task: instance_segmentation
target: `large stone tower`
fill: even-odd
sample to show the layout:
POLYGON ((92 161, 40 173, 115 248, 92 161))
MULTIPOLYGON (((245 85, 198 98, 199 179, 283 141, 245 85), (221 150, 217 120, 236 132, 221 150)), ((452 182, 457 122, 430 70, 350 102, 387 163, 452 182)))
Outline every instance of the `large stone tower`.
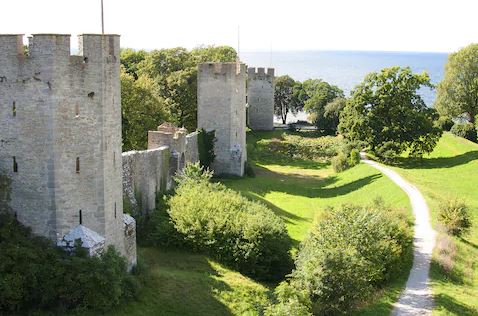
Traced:
POLYGON ((215 130, 217 141, 215 145, 215 151, 216 157, 212 167, 216 174, 221 175, 232 175, 243 176, 244 172, 244 164, 247 158, 246 146, 246 68, 244 64, 230 62, 232 63, 204 63, 199 65, 198 80, 198 127, 203 128, 207 131, 215 130))
POLYGON ((0 171, 11 179, 11 208, 20 222, 32 228, 34 233, 59 241, 75 227, 81 224, 105 238, 106 245, 113 245, 125 255, 122 191, 122 163, 120 71, 119 54, 120 44, 118 35, 95 35, 87 34, 79 36, 79 56, 70 56, 70 35, 38 34, 29 38, 28 53, 24 52, 22 35, 0 35, 0 171))
POLYGON ((248 125, 253 130, 273 130, 274 104, 274 68, 268 68, 266 73, 264 68, 252 68, 248 68, 247 88, 248 118, 248 125))

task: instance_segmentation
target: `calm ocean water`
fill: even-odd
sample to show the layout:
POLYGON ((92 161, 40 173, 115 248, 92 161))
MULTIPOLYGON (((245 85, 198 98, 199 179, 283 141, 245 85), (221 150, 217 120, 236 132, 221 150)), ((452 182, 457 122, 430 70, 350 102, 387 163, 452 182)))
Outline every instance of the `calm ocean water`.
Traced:
MULTIPOLYGON (((296 51, 292 52, 242 52, 241 59, 250 66, 259 67, 274 67, 277 76, 287 74, 296 80, 301 81, 312 78, 320 78, 343 89, 347 96, 354 87, 361 82, 366 74, 391 66, 409 66, 415 72, 426 71, 430 76, 432 83, 436 84, 443 78, 444 68, 448 54, 444 53, 386 52, 328 51, 296 51)), ((427 105, 432 106, 435 99, 435 91, 427 88, 419 91, 427 105)), ((302 114, 297 117, 302 119, 306 116, 302 114)))

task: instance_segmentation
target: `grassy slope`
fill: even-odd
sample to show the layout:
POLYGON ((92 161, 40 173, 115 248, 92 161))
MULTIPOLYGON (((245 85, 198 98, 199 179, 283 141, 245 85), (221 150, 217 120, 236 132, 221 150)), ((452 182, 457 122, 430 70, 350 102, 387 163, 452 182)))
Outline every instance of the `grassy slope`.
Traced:
POLYGON ((473 226, 470 234, 461 239, 455 238, 458 248, 457 256, 451 277, 447 277, 436 264, 432 265, 431 275, 433 291, 436 299, 435 315, 478 315, 478 183, 478 145, 461 138, 456 137, 449 133, 445 133, 433 153, 421 161, 417 160, 405 159, 404 165, 396 169, 419 188, 425 196, 431 208, 433 221, 436 225, 437 209, 440 201, 449 197, 457 196, 466 200, 470 206, 472 211, 473 226))
POLYGON ((265 304, 268 299, 269 288, 221 265, 203 255, 172 251, 166 251, 150 248, 139 248, 139 258, 148 265, 150 272, 148 286, 144 290, 139 300, 119 307, 107 315, 156 315, 167 316, 224 315, 257 315, 257 307, 265 304))
MULTIPOLYGON (((224 267, 203 255, 167 251, 144 248, 139 248, 139 258, 151 268, 150 282, 139 301, 129 303, 110 313, 112 315, 257 315, 257 308, 266 302, 273 286, 261 284, 224 267)), ((304 238, 316 214, 320 214, 329 205, 336 206, 345 203, 366 203, 380 195, 388 202, 404 207, 410 207, 405 194, 389 180, 370 167, 362 164, 338 175, 334 174, 330 166, 298 161, 276 164, 259 162, 256 170, 257 178, 232 179, 224 180, 226 185, 268 205, 286 220, 288 231, 297 243, 304 238)), ((361 311, 359 315, 388 315, 392 304, 403 286, 407 276, 403 275, 385 291, 371 300, 370 305, 361 311)), ((271 137, 278 133, 265 133, 259 137, 271 137)), ((249 144, 256 140, 254 136, 249 135, 249 144)))
MULTIPOLYGON (((296 246, 306 235, 315 217, 323 213, 328 206, 338 206, 345 203, 367 204, 377 197, 382 197, 386 202, 399 207, 409 208, 409 202, 405 193, 375 169, 364 164, 355 167, 339 174, 334 173, 329 165, 312 164, 306 161, 276 162, 257 160, 255 170, 256 178, 231 179, 223 181, 227 186, 253 199, 263 202, 271 208, 285 220, 290 235, 296 242, 296 246)), ((369 305, 357 314, 364 315, 389 315, 392 305, 403 287, 407 277, 408 272, 401 276, 386 290, 378 294, 371 300, 369 305)), ((278 136, 283 131, 274 131, 276 132, 248 134, 248 154, 254 151, 254 142, 262 138, 278 136)))

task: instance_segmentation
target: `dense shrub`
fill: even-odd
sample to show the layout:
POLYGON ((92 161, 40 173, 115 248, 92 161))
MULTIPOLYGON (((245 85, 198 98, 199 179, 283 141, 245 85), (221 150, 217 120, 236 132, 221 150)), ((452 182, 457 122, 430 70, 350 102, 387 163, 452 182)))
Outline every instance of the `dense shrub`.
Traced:
POLYGON ((343 143, 343 139, 340 137, 324 136, 326 137, 304 137, 297 135, 292 135, 284 133, 280 138, 263 139, 257 142, 257 152, 261 154, 259 158, 264 159, 283 160, 298 159, 319 161, 323 162, 328 161, 339 152, 343 143))
POLYGON ((215 135, 215 131, 206 131, 203 129, 198 130, 198 151, 200 163, 204 168, 210 168, 215 158, 214 147, 216 140, 215 135))
MULTIPOLYGON (((283 220, 262 204, 250 201, 221 184, 208 182, 210 175, 206 174, 202 178, 194 175, 185 176, 188 172, 177 178, 178 184, 175 194, 169 201, 169 214, 176 230, 183 236, 186 243, 195 250, 204 251, 216 258, 221 262, 235 268, 241 272, 262 279, 281 278, 291 269, 291 262, 289 253, 290 241, 283 220)), ((198 169, 198 165, 188 165, 185 169, 194 168, 198 169)))
POLYGON ((471 226, 470 216, 468 207, 465 202, 458 199, 454 198, 442 202, 439 207, 438 217, 440 222, 443 224, 448 233, 453 234, 451 235, 459 236, 466 232, 471 226))
POLYGON ((472 123, 466 122, 468 123, 458 123, 454 124, 450 131, 455 135, 469 140, 475 142, 477 142, 477 132, 474 125, 472 123))
POLYGON ((244 174, 248 177, 254 178, 255 176, 255 172, 253 166, 247 160, 244 165, 244 174))
POLYGON ((42 309, 73 310, 91 309, 105 311, 119 304, 121 300, 137 296, 139 285, 137 280, 126 272, 126 262, 112 247, 99 257, 88 258, 86 252, 79 246, 74 254, 69 254, 58 248, 54 247, 50 241, 44 238, 34 237, 29 230, 21 225, 11 216, 4 213, 0 215, 0 311, 15 312, 24 312, 42 309))
POLYGON ((438 120, 437 121, 438 126, 444 131, 450 131, 454 124, 454 122, 451 117, 447 116, 440 116, 438 120))
POLYGON ((367 298, 374 288, 381 285, 400 272, 407 261, 411 252, 412 238, 411 225, 404 213, 386 206, 381 202, 376 202, 369 207, 347 206, 330 210, 327 216, 315 225, 308 236, 302 244, 296 262, 296 269, 293 273, 291 283, 301 289, 307 290, 314 303, 314 310, 321 314, 333 314, 346 312, 363 300, 367 298))
POLYGON ((349 163, 351 166, 355 166, 355 165, 359 164, 361 159, 359 150, 357 149, 353 149, 350 151, 349 158, 349 163))
POLYGON ((361 157, 360 159, 360 154, 359 150, 355 148, 352 144, 344 143, 340 152, 336 156, 331 159, 331 163, 333 168, 335 172, 341 172, 346 170, 360 163, 361 157))
POLYGON ((349 160, 347 156, 343 153, 341 151, 339 154, 331 159, 331 163, 333 168, 335 172, 341 172, 349 168, 349 160))
POLYGON ((264 314, 266 316, 311 316, 311 302, 307 290, 302 289, 302 290, 295 287, 286 282, 283 282, 274 290, 275 302, 266 308, 264 314))

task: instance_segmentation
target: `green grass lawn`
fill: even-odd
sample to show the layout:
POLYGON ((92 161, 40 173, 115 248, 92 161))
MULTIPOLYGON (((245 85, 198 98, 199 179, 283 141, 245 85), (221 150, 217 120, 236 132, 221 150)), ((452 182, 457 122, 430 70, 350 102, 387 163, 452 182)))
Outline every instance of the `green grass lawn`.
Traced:
POLYGON ((148 266, 150 271, 149 280, 139 300, 131 302, 112 311, 107 315, 157 315, 166 316, 227 315, 258 315, 257 310, 267 302, 270 289, 266 286, 261 284, 223 266, 203 255, 187 253, 182 251, 168 251, 151 248, 140 248, 138 253, 140 260, 148 266))
POLYGON ((437 264, 433 262, 431 271, 432 287, 435 297, 435 305, 434 315, 478 315, 478 145, 461 138, 456 137, 449 133, 445 133, 433 153, 421 160, 413 159, 403 159, 401 167, 394 168, 411 182, 415 184, 425 196, 431 209, 433 223, 436 224, 438 206, 441 201, 450 197, 464 198, 471 208, 473 226, 470 233, 462 238, 454 238, 457 245, 457 254, 451 275, 445 274, 437 264))
MULTIPOLYGON (((328 164, 296 160, 292 161, 272 160, 264 161, 258 160, 254 161, 256 178, 229 179, 221 180, 229 187, 240 192, 249 198, 260 201, 267 205, 285 220, 289 234, 295 240, 295 248, 306 235, 315 217, 322 215, 328 206, 336 206, 346 203, 366 204, 380 195, 387 203, 410 209, 407 197, 399 188, 373 168, 363 164, 336 175, 328 164)), ((127 303, 109 314, 113 315, 259 315, 260 307, 265 305, 275 285, 262 284, 233 271, 202 255, 146 248, 139 248, 139 259, 147 264, 151 270, 150 281, 139 301, 127 303)), ((375 295, 357 315, 388 315, 392 304, 398 296, 405 283, 408 273, 404 273, 392 284, 375 295)), ((248 134, 248 143, 250 157, 254 157, 254 144, 258 139, 278 136, 282 131, 248 134)))

